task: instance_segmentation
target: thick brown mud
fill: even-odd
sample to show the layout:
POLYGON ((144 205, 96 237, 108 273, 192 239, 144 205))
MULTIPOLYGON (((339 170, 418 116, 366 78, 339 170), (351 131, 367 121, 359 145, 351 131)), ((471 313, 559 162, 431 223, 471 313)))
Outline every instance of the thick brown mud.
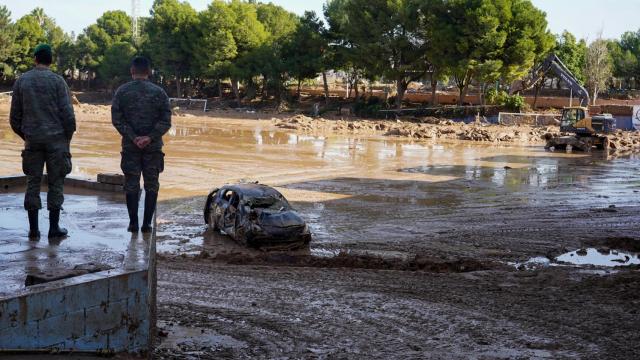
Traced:
POLYGON ((567 269, 551 269, 529 272, 481 271, 462 274, 358 270, 249 266, 221 266, 199 261, 189 262, 173 260, 164 262, 159 274, 159 318, 175 326, 202 328, 210 333, 231 338, 212 345, 208 334, 192 339, 186 338, 181 347, 157 350, 156 357, 169 359, 188 354, 189 358, 317 358, 380 359, 399 358, 460 359, 573 358, 632 359, 637 355, 639 335, 637 320, 640 289, 637 274, 627 273, 605 276, 580 273, 567 269), (189 301, 184 301, 184 294, 189 294, 189 301))
MULTIPOLYGON (((159 319, 167 340, 155 353, 156 358, 470 358, 634 358, 638 350, 639 271, 636 266, 513 266, 537 257, 554 260, 566 253, 592 249, 638 254, 640 239, 640 157, 633 155, 612 158, 605 154, 549 153, 537 141, 476 141, 384 135, 390 130, 345 129, 302 130, 277 126, 282 120, 271 120, 272 115, 237 113, 177 116, 166 139, 166 170, 161 177, 162 188, 158 219, 159 283, 159 319), (216 186, 245 179, 277 187, 306 219, 314 236, 309 248, 287 252, 246 249, 224 236, 207 230, 202 217, 205 195, 216 186)), ((94 176, 100 172, 119 172, 119 138, 110 124, 107 107, 84 105, 78 108, 79 130, 72 144, 74 175, 94 176)), ((0 104, 0 174, 20 174, 20 141, 10 130, 0 104)))

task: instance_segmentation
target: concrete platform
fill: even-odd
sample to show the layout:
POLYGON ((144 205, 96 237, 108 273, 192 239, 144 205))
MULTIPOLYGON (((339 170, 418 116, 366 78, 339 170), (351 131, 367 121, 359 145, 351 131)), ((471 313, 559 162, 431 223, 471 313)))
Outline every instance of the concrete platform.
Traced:
MULTIPOLYGON (((100 353, 140 353, 148 351, 151 341, 151 332, 155 294, 155 236, 138 234, 133 235, 125 231, 128 219, 123 195, 118 188, 80 179, 66 181, 64 209, 60 221, 69 231, 69 238, 54 240, 47 239, 48 211, 40 211, 40 227, 43 237, 38 241, 29 241, 27 234, 28 225, 23 205, 23 179, 17 178, 0 178, 0 294, 0 354, 26 350, 79 351, 100 353)), ((46 210, 46 193, 42 193, 43 206, 46 210)))

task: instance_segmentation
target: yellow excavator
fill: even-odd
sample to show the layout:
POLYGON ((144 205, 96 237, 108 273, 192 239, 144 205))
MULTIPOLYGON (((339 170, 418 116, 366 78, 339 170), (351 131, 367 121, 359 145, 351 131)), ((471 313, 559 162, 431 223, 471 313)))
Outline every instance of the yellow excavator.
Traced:
POLYGON ((572 92, 572 96, 580 100, 580 106, 571 106, 563 109, 560 121, 560 132, 572 134, 563 136, 549 138, 545 148, 563 150, 570 146, 575 149, 589 151, 594 147, 600 150, 608 150, 610 146, 608 135, 616 132, 616 119, 610 114, 598 114, 590 117, 588 106, 590 101, 588 92, 555 54, 550 54, 541 65, 534 69, 526 79, 515 81, 511 86, 510 95, 532 88, 550 72, 552 72, 567 84, 572 92))

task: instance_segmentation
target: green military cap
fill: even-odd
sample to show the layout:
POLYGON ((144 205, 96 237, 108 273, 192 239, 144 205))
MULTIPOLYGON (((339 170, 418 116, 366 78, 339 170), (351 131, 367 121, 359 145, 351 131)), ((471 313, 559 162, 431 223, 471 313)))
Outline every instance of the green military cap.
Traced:
POLYGON ((34 51, 34 56, 39 53, 42 52, 49 53, 47 54, 52 54, 52 49, 50 45, 44 43, 42 44, 37 45, 34 51))

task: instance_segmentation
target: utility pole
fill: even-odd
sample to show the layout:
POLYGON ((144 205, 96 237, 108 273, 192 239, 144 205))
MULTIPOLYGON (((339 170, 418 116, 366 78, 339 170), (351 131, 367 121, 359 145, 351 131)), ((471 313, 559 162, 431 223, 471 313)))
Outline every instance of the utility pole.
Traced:
POLYGON ((139 43, 138 42, 139 36, 139 22, 140 4, 140 0, 132 0, 131 3, 131 7, 132 29, 132 39, 135 44, 139 43))

